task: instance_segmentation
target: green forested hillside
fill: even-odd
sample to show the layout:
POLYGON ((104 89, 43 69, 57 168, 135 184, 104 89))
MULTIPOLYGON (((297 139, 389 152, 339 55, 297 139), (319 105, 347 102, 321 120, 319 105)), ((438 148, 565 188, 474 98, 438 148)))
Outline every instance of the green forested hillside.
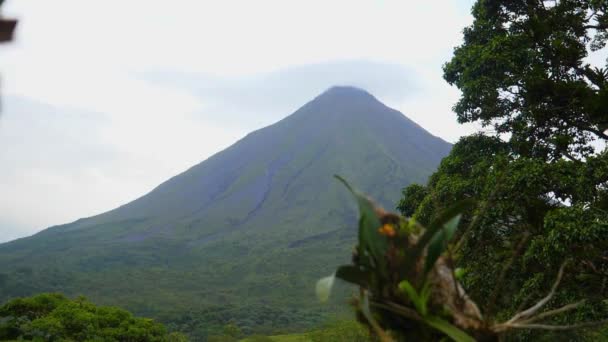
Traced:
POLYGON ((232 146, 162 184, 145 196, 107 213, 48 229, 34 236, 0 245, 0 301, 44 291, 58 291, 71 295, 83 294, 100 304, 120 305, 138 314, 159 319, 170 327, 201 337, 221 331, 226 324, 233 323, 246 333, 272 333, 305 329, 323 322, 326 312, 336 312, 343 301, 336 299, 336 305, 320 306, 314 298, 313 285, 316 279, 347 260, 355 240, 355 209, 346 192, 331 176, 337 173, 345 176, 388 207, 394 207, 402 187, 413 182, 423 183, 451 148, 449 144, 431 135, 400 113, 387 107, 363 90, 347 87, 336 87, 325 92, 282 121, 252 133, 232 146))

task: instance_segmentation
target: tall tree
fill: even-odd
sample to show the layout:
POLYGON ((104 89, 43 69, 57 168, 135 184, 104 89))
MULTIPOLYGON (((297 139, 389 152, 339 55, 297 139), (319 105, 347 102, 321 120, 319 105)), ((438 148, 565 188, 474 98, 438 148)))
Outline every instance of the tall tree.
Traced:
POLYGON ((550 305, 556 308, 574 301, 586 299, 577 309, 554 319, 554 324, 571 324, 578 320, 599 319, 608 315, 608 231, 608 151, 600 151, 608 137, 605 132, 608 127, 608 65, 592 65, 587 56, 604 48, 608 37, 608 1, 559 0, 555 1, 525 0, 478 0, 473 8, 474 24, 464 29, 464 43, 455 49, 453 57, 444 67, 444 78, 463 92, 454 109, 460 123, 477 122, 494 129, 493 134, 465 137, 458 142, 425 187, 414 185, 406 188, 399 209, 406 215, 413 215, 419 222, 427 223, 456 201, 471 197, 478 199, 479 206, 463 217, 462 243, 457 244, 458 264, 466 270, 463 281, 472 297, 484 305, 482 312, 506 318, 539 296, 551 285, 555 273, 565 261, 569 261, 562 284, 550 305))
POLYGON ((453 59, 444 66, 444 77, 450 84, 455 85, 463 92, 454 109, 461 123, 479 121, 484 125, 493 126, 497 133, 511 133, 510 141, 518 154, 556 160, 563 156, 574 159, 586 156, 592 152, 590 142, 599 138, 604 139, 608 138, 604 132, 608 127, 608 71, 606 64, 594 66, 586 59, 590 53, 604 48, 608 37, 608 2, 604 0, 557 0, 553 1, 529 0, 480 0, 473 6, 474 24, 464 30, 464 43, 455 49, 453 59))

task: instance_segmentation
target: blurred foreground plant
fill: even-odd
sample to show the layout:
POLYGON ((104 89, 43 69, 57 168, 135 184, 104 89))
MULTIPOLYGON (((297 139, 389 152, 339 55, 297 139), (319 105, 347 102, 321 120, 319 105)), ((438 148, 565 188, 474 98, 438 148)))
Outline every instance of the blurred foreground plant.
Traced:
POLYGON ((460 269, 455 269, 452 256, 454 247, 449 243, 456 232, 462 213, 474 205, 474 201, 469 199, 457 203, 439 215, 426 228, 414 220, 384 211, 365 196, 351 187, 343 178, 336 176, 350 191, 357 201, 360 213, 357 245, 353 253, 352 264, 339 267, 333 275, 319 280, 316 287, 317 296, 323 301, 327 300, 336 278, 359 286, 359 294, 352 301, 360 321, 370 327, 372 334, 382 341, 423 340, 442 340, 448 337, 456 341, 487 341, 498 340, 501 335, 511 330, 522 329, 566 330, 608 323, 608 320, 571 325, 551 325, 538 323, 556 315, 579 307, 584 301, 572 303, 556 309, 541 312, 542 308, 552 299, 564 273, 566 263, 562 264, 555 281, 547 296, 528 308, 519 312, 505 322, 498 322, 492 317, 484 317, 476 304, 467 295, 459 280, 460 269))

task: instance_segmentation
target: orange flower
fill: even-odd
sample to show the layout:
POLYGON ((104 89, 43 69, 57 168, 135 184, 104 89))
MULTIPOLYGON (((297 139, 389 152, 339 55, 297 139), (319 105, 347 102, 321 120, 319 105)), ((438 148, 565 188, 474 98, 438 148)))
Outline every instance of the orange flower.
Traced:
POLYGON ((394 237, 396 234, 396 232, 394 228, 391 224, 386 223, 381 227, 378 230, 379 233, 390 237, 394 237))

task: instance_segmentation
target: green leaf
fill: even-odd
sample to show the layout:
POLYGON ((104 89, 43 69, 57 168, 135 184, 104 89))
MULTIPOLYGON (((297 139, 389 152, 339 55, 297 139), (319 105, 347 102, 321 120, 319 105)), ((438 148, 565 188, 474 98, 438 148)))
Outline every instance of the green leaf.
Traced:
POLYGON ((446 321, 440 318, 433 316, 428 316, 424 318, 424 319, 427 324, 432 327, 442 332, 457 342, 475 342, 475 339, 460 329, 446 321))
POLYGON ((335 275, 330 275, 332 276, 325 277, 319 280, 318 281, 316 285, 316 293, 317 297, 321 302, 325 302, 329 299, 333 285, 335 281, 335 275))
POLYGON ((418 297, 416 290, 414 288, 409 281, 405 280, 402 280, 398 285, 399 289, 403 291, 408 297, 410 300, 415 301, 418 297))
POLYGON ((465 199, 467 200, 460 201, 443 212, 428 226, 416 245, 408 252, 408 256, 405 265, 405 269, 412 269, 416 262, 420 257, 426 246, 427 246, 438 231, 443 228, 444 224, 446 223, 456 216, 473 207, 475 203, 475 201, 471 199, 465 199))
POLYGON ((425 273, 428 273, 433 267, 435 263, 440 256, 444 251, 455 232, 461 217, 461 215, 459 214, 454 217, 445 223, 442 229, 436 232, 431 241, 428 248, 427 255, 425 262, 425 273))
POLYGON ((350 283, 364 287, 368 286, 369 273, 362 271, 359 267, 351 265, 342 265, 336 270, 335 277, 350 283))
POLYGON ((409 281, 403 280, 398 284, 399 289, 405 293, 412 302, 417 310, 422 316, 426 316, 427 311, 426 308, 426 301, 422 298, 419 295, 415 289, 409 281))
POLYGON ((421 308, 424 311, 420 313, 424 316, 426 316, 428 312, 428 303, 431 293, 431 287, 429 282, 427 281, 426 280, 421 291, 420 292, 421 308))
POLYGON ((386 237, 378 233, 381 223, 374 209, 374 205, 367 197, 350 186, 350 184, 344 179, 338 175, 334 175, 334 177, 344 184, 353 195, 357 201, 360 213, 359 226, 359 245, 362 250, 368 249, 371 254, 374 258, 377 264, 382 261, 388 244, 386 237))
POLYGON ((466 272, 467 271, 463 268, 459 268, 461 267, 454 269, 454 276, 455 276, 457 280, 462 280, 466 272))

